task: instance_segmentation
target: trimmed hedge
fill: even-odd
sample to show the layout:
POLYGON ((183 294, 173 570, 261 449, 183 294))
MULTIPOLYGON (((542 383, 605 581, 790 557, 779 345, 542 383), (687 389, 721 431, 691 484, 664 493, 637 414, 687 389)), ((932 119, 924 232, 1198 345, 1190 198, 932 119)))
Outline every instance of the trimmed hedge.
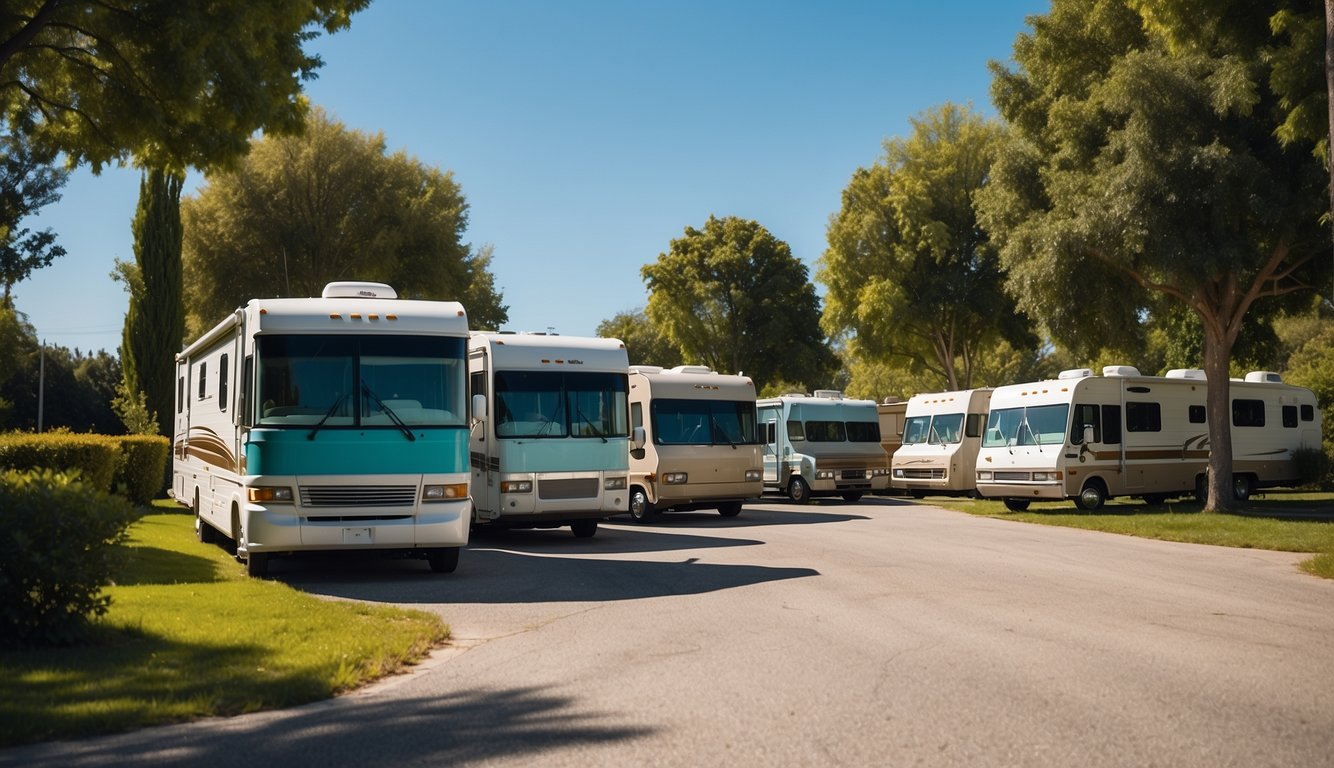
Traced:
POLYGON ((136 504, 147 504, 163 490, 171 442, 163 436, 135 435, 113 436, 62 432, 42 433, 13 433, 0 435, 0 470, 37 471, 47 469, 78 475, 94 488, 103 491, 117 491, 136 504))
POLYGON ((82 638, 92 619, 106 613, 110 597, 101 593, 127 550, 119 545, 125 541, 128 527, 137 518, 138 509, 120 497, 109 495, 82 481, 50 470, 24 473, 11 470, 0 474, 0 644, 16 646, 72 644, 82 638))

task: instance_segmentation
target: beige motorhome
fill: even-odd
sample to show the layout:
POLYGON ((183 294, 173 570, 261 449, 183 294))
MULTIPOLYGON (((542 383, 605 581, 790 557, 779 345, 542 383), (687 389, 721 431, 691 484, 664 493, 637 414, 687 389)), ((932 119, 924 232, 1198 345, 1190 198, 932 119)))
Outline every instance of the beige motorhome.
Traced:
POLYGON ((908 403, 896 397, 891 396, 886 398, 876 406, 880 430, 880 443, 886 454, 884 466, 887 472, 892 465, 892 458, 903 442, 905 415, 908 403))
POLYGON ((941 495, 966 495, 975 493, 976 462, 993 389, 976 389, 915 395, 908 401, 901 446, 892 458, 891 486, 918 499, 930 494, 941 495))
MULTIPOLYGON (((1197 369, 1172 370, 1165 377, 1143 376, 1132 366, 1107 366, 1099 377, 1089 369, 1068 370, 1052 380, 996 387, 991 399, 988 420, 976 465, 977 489, 981 496, 1003 499, 1008 508, 1022 510, 1033 500, 1073 499, 1079 508, 1092 511, 1114 496, 1137 496, 1150 503, 1192 494, 1202 498, 1210 453, 1205 373, 1197 369)), ((1235 494, 1245 499, 1254 489, 1298 483, 1297 451, 1320 447, 1321 415, 1311 390, 1282 383, 1278 374, 1257 371, 1229 384, 1235 494)))
POLYGON ((716 373, 704 366, 680 366, 669 369, 651 366, 630 366, 629 396, 632 437, 629 462, 631 483, 629 511, 636 521, 645 521, 663 510, 716 509, 724 518, 738 515, 747 499, 758 498, 762 492, 762 461, 756 427, 755 386, 749 377, 716 373))

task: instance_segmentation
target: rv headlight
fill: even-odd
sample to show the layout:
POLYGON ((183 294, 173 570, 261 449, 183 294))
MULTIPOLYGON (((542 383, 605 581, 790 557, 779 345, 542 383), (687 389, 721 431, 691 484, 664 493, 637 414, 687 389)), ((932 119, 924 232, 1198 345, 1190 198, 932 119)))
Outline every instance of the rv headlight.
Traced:
POLYGON ((904 476, 904 470, 900 468, 893 469, 893 476, 902 479, 904 476))
POLYGON ((627 486, 627 479, 624 477, 613 477, 604 479, 604 490, 624 490, 627 486))
POLYGON ((745 481, 760 481, 762 476, 761 470, 757 469, 749 469, 745 471, 745 481))
POLYGON ((881 476, 885 476, 889 474, 889 470, 885 468, 876 468, 872 470, 872 477, 881 476))
POLYGON ((835 475, 834 470, 816 470, 815 476, 817 480, 821 480, 834 479, 835 475))
POLYGON ((977 471, 977 480, 980 482, 990 482, 992 479, 993 473, 990 471, 977 471))
POLYGON ((682 472, 670 472, 662 474, 664 484, 685 484, 688 480, 688 473, 682 472))
POLYGON ((422 497, 422 502, 436 502, 451 501, 466 498, 468 494, 468 484, 447 484, 427 485, 423 486, 422 497))
POLYGON ((253 503, 293 503, 293 494, 291 488, 284 486, 259 486, 247 488, 247 494, 248 500, 253 503))
POLYGON ((1060 478, 1059 472, 1034 472, 1032 476, 1032 480, 1041 482, 1045 481, 1050 482, 1058 481, 1060 478))
POLYGON ((531 480, 520 480, 516 481, 502 481, 500 487, 502 493, 531 493, 533 490, 533 484, 531 480))

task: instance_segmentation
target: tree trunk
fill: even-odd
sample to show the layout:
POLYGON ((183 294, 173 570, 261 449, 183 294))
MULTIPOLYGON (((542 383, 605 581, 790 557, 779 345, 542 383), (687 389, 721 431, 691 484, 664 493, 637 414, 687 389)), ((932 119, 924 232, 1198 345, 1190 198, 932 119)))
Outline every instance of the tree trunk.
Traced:
MULTIPOLYGON (((1330 173, 1330 188, 1331 236, 1334 240, 1334 0, 1325 0, 1326 30, 1325 69, 1328 101, 1329 135, 1330 142, 1327 148, 1326 160, 1330 173)), ((1334 287, 1331 287, 1331 299, 1334 300, 1334 287)))
POLYGON ((1204 318, 1204 366, 1207 378, 1207 416, 1210 450, 1207 499, 1204 512, 1232 512, 1236 505, 1232 489, 1233 481, 1232 474, 1233 454, 1231 438, 1230 373, 1231 344, 1220 324, 1204 318))

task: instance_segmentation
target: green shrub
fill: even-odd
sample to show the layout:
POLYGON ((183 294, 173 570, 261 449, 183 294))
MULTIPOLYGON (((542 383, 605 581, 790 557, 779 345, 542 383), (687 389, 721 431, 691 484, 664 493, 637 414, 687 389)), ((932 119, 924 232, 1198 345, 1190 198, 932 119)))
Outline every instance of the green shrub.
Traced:
POLYGON ((121 446, 123 458, 113 486, 126 495, 131 502, 140 505, 147 504, 163 490, 171 442, 165 437, 157 435, 127 435, 112 438, 121 446))
POLYGON ((56 432, 43 434, 17 433, 0 435, 0 470, 38 471, 48 469, 66 473, 77 472, 86 483, 96 490, 108 493, 124 459, 120 446, 114 439, 102 435, 56 432))
POLYGON ((1322 486, 1328 481, 1329 467, 1329 461, 1323 450, 1318 448, 1304 448, 1293 451, 1293 460, 1302 486, 1311 486, 1318 487, 1322 486))
POLYGON ((27 473, 10 470, 0 474, 0 643, 7 645, 65 645, 80 640, 91 619, 106 613, 111 598, 101 593, 125 552, 121 546, 128 527, 137 517, 137 509, 120 497, 109 495, 80 480, 48 470, 27 473))

